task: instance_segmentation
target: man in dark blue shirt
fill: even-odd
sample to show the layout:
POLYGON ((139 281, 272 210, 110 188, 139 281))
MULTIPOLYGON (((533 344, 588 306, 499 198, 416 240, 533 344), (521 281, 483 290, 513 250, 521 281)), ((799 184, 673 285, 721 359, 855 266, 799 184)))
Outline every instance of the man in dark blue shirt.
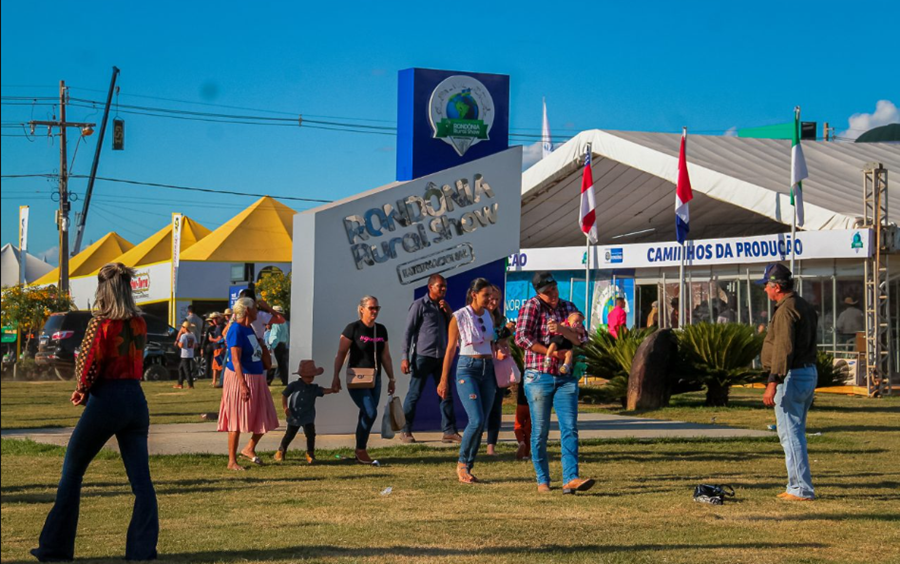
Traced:
MULTIPOLYGON (((411 374, 409 390, 404 403, 406 425, 400 435, 402 443, 416 443, 411 431, 416 413, 416 406, 419 401, 427 379, 432 376, 436 388, 440 381, 444 357, 447 345, 447 330, 452 312, 444 298, 447 291, 446 281, 440 274, 435 274, 428 278, 428 294, 414 301, 409 309, 402 345, 401 371, 405 374, 411 374)), ((457 430, 452 396, 441 400, 443 442, 460 442, 461 438, 457 430)))

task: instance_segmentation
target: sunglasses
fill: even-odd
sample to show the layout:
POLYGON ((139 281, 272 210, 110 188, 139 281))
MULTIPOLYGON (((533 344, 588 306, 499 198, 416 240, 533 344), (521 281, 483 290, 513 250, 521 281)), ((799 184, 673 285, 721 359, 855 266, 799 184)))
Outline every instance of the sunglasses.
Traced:
POLYGON ((366 309, 370 310, 368 311, 376 312, 380 311, 381 307, 382 306, 368 306, 366 309))
POLYGON ((481 317, 477 317, 479 318, 476 318, 480 326, 482 333, 486 332, 486 328, 483 320, 481 317))

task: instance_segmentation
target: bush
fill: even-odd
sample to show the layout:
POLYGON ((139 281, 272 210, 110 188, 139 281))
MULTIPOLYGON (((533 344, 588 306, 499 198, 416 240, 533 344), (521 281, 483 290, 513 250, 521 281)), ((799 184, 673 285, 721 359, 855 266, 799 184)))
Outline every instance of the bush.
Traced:
POLYGON ((726 406, 731 385, 747 383, 762 377, 762 370, 752 369, 752 362, 759 355, 765 337, 755 331, 753 327, 737 323, 718 324, 706 323, 685 326, 678 336, 680 357, 683 364, 682 370, 687 370, 693 378, 707 388, 706 406, 726 406))
POLYGON ((817 353, 816 365, 817 371, 817 388, 827 387, 839 385, 843 383, 843 377, 840 370, 835 367, 833 355, 819 349, 817 353))

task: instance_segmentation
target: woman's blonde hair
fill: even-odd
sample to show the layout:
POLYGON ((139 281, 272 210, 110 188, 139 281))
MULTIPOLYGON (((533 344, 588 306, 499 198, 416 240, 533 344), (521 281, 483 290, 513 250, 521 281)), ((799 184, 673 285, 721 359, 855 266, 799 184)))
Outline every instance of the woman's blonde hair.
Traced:
POLYGON ((129 319, 140 314, 140 310, 135 303, 132 291, 131 281, 135 274, 134 269, 128 267, 121 263, 108 263, 101 268, 98 274, 98 286, 95 294, 94 315, 102 318, 118 320, 129 319))
POLYGON ((239 321, 245 318, 249 309, 255 306, 255 302, 253 299, 246 297, 237 299, 232 309, 232 313, 235 320, 239 321))
POLYGON ((371 301, 378 302, 378 300, 375 296, 367 295, 362 297, 358 305, 358 314, 361 320, 362 318, 362 311, 366 306, 367 303, 371 301))

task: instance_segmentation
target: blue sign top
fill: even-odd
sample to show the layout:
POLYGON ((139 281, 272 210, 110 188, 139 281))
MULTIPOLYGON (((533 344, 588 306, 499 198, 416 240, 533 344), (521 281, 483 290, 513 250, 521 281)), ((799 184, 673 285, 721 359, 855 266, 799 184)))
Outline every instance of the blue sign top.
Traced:
POLYGON ((399 71, 397 163, 397 181, 405 181, 424 176, 503 151, 509 147, 509 76, 503 75, 412 68, 399 71))

